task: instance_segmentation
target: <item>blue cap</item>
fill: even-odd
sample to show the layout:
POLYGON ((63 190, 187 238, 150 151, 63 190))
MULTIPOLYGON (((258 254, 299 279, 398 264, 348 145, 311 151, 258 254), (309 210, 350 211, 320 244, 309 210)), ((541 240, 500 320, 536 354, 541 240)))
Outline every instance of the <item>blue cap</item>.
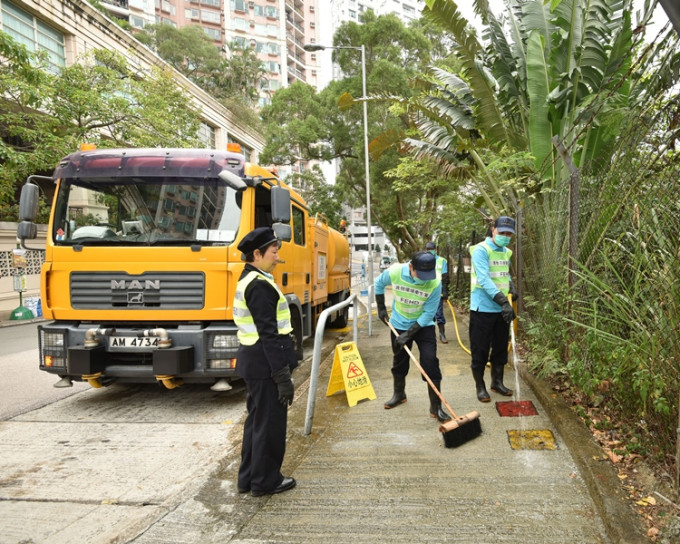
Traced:
POLYGON ((416 271, 419 279, 424 280, 431 280, 436 278, 436 257, 428 251, 418 251, 413 254, 411 258, 411 263, 416 271))
POLYGON ((436 246, 434 242, 430 241, 431 242, 427 242, 425 247, 427 251, 428 250, 432 250, 436 249, 436 246))
POLYGON ((515 220, 507 216, 501 216, 495 221, 495 226, 499 231, 506 232, 510 232, 515 235, 515 220))

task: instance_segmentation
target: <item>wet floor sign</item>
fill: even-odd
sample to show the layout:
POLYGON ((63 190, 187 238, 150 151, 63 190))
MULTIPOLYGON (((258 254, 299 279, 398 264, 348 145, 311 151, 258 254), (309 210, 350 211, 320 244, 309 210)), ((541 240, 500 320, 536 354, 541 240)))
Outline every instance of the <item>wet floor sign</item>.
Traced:
POLYGON ((366 399, 373 400, 377 398, 355 343, 353 342, 338 344, 335 349, 334 359, 327 391, 326 396, 330 396, 339 391, 345 390, 349 406, 355 406, 358 401, 366 399))
POLYGON ((557 447, 553 433, 547 429, 541 430, 507 430, 510 445, 513 450, 556 450, 557 447))

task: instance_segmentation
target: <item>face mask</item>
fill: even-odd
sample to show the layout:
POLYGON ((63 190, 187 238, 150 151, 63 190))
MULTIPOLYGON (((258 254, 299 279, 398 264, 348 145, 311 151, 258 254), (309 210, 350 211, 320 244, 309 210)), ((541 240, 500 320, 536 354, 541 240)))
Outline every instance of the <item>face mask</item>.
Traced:
POLYGON ((431 254, 436 256, 436 250, 429 250, 429 254, 430 252, 431 254))
POLYGON ((494 239, 495 244, 500 247, 504 247, 508 246, 511 241, 511 237, 498 234, 497 234, 494 239))

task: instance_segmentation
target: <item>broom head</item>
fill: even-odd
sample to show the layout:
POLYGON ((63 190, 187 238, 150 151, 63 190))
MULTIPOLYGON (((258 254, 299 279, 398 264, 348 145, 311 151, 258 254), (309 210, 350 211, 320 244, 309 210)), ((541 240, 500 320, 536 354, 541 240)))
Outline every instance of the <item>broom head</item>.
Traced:
POLYGON ((461 417, 442 423, 439 428, 444 440, 445 447, 450 448, 457 447, 479 436, 482 432, 481 424, 478 412, 473 411, 461 417))

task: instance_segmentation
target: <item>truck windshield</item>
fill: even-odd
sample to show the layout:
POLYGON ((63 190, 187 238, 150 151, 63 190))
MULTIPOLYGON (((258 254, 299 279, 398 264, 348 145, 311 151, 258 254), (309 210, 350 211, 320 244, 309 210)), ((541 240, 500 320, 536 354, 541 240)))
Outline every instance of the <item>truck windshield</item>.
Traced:
POLYGON ((204 245, 223 245, 233 242, 236 236, 241 214, 241 195, 221 181, 189 178, 134 178, 125 179, 88 178, 76 179, 63 179, 59 187, 54 214, 52 237, 56 245, 189 245, 198 243, 204 245))

